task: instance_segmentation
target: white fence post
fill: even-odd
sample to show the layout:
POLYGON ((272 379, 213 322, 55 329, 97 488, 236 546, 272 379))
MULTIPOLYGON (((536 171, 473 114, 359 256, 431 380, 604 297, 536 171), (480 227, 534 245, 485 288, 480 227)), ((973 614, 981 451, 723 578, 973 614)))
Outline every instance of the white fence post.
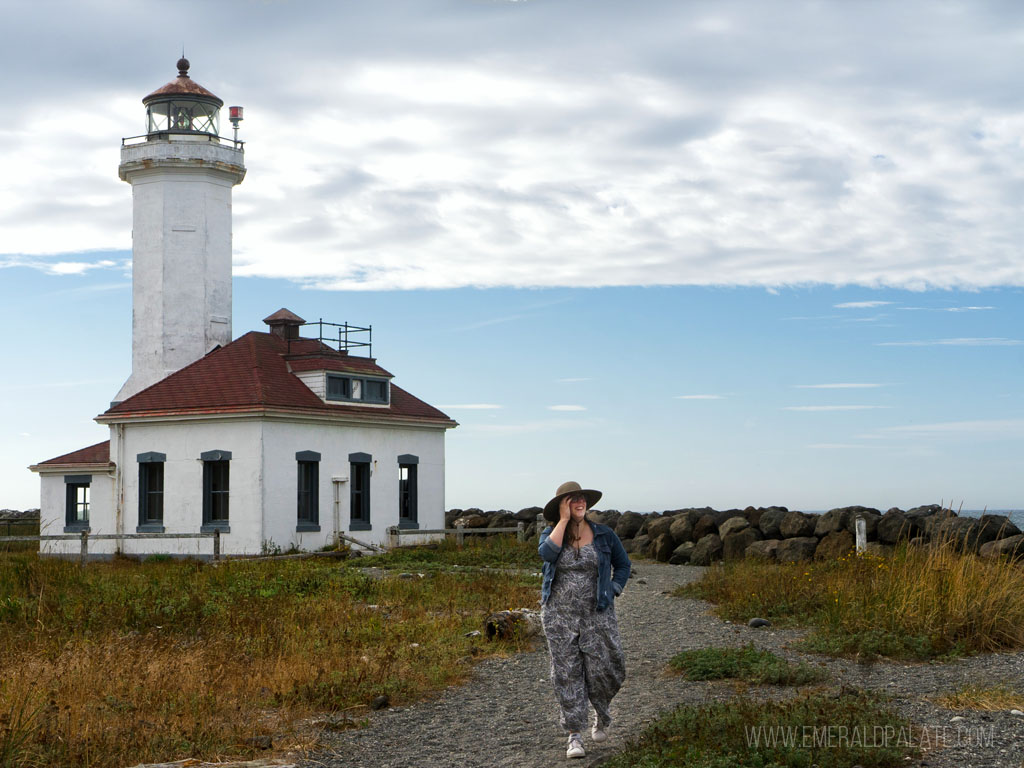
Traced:
POLYGON ((525 524, 522 520, 517 523, 517 541, 521 543, 525 541, 525 524))
POLYGON ((861 554, 866 551, 866 522, 864 517, 858 516, 855 520, 855 527, 856 537, 855 546, 857 554, 861 554))
POLYGON ((394 526, 390 526, 387 530, 388 538, 388 548, 393 549, 399 547, 399 538, 400 536, 398 527, 394 526))
POLYGON ((464 529, 465 525, 464 521, 456 521, 456 542, 458 546, 462 546, 464 543, 464 529))
POLYGON ((84 566, 86 562, 88 554, 88 531, 84 530, 81 531, 80 556, 80 565, 84 566))

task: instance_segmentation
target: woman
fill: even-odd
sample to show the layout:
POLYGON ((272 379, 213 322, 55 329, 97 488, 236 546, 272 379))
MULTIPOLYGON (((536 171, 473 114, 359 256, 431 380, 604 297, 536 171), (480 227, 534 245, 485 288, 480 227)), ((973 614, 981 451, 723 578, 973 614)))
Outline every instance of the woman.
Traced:
POLYGON ((619 539, 611 528, 588 521, 584 514, 602 497, 600 491, 582 489, 577 482, 562 483, 544 509, 544 518, 554 524, 545 528, 540 537, 539 553, 543 560, 542 619, 551 658, 551 676, 561 712, 560 722, 569 735, 566 757, 575 758, 585 756, 581 734, 588 722, 588 700, 597 714, 591 736, 595 742, 604 742, 611 721, 609 706, 625 677, 625 661, 619 637, 613 602, 625 587, 631 568, 629 559, 619 539))

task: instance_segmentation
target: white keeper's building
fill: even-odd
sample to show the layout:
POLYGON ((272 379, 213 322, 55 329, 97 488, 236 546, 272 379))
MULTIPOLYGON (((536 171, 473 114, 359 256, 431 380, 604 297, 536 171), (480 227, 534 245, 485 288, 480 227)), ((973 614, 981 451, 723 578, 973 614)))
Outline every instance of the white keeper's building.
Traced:
MULTIPOLYGON (((365 340, 370 329, 306 322, 284 308, 265 318, 267 332, 250 332, 232 341, 231 189, 245 177, 243 144, 236 140, 241 108, 230 107, 236 138, 219 137, 221 100, 189 77, 189 61, 180 59, 177 78, 145 98, 147 133, 123 142, 119 175, 133 190, 133 316, 132 373, 109 409, 95 418, 110 429, 110 440, 32 465, 41 478, 41 533, 109 534, 220 532, 223 554, 250 554, 294 548, 313 550, 334 542, 338 533, 381 544, 390 525, 408 529, 444 527, 444 442, 446 430, 458 426, 447 415, 394 385, 392 374, 359 352, 372 349, 365 340)), ((91 541, 89 553, 211 555, 212 539, 141 539, 91 541)), ((78 554, 79 541, 41 542, 42 554, 78 554)))

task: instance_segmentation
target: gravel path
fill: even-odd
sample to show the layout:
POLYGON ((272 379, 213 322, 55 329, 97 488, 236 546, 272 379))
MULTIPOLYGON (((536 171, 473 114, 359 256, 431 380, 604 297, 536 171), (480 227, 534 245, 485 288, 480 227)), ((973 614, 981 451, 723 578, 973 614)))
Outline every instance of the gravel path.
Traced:
MULTIPOLYGON (((661 711, 679 703, 695 704, 734 696, 731 682, 692 682, 664 672, 669 658, 680 650, 712 646, 739 646, 750 642, 793 660, 804 659, 827 667, 835 679, 849 685, 881 690, 894 697, 893 706, 943 747, 926 752, 921 760, 906 765, 933 768, 1024 768, 1024 718, 1006 713, 952 712, 933 705, 923 697, 969 684, 1005 684, 1024 692, 1024 653, 984 655, 948 664, 861 663, 798 653, 788 647, 801 631, 748 628, 729 624, 710 615, 705 602, 670 597, 667 593, 680 584, 699 578, 704 568, 634 562, 634 574, 616 606, 627 663, 627 680, 612 705, 614 720, 608 741, 598 746, 585 737, 586 759, 568 761, 549 679, 546 649, 481 663, 468 684, 446 690, 436 698, 412 706, 371 713, 367 728, 330 735, 329 749, 300 763, 305 768, 546 768, 553 765, 596 766, 621 747, 625 736, 636 733, 661 711), (949 722, 959 713, 965 720, 949 722)), ((783 689, 756 689, 763 696, 778 696, 783 689)))

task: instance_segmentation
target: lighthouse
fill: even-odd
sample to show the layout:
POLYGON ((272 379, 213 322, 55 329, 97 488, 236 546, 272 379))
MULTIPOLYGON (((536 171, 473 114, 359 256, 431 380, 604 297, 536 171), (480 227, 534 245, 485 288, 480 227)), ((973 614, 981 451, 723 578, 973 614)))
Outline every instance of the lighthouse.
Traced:
POLYGON ((133 190, 133 301, 132 372, 113 404, 95 420, 109 429, 109 439, 30 466, 40 476, 40 526, 53 534, 40 547, 41 554, 95 556, 168 554, 179 556, 251 555, 269 549, 320 549, 345 539, 377 546, 404 533, 435 530, 444 526, 444 438, 456 421, 393 383, 393 375, 370 356, 372 328, 320 321, 308 322, 283 307, 263 319, 268 328, 232 338, 232 190, 245 176, 243 148, 236 135, 243 108, 227 107, 234 138, 220 136, 223 101, 189 77, 189 61, 180 59, 177 78, 145 97, 146 134, 123 140, 119 175, 133 190))
POLYGON ((245 177, 243 144, 236 139, 241 107, 230 107, 230 118, 236 131, 234 140, 219 136, 221 99, 189 77, 190 62, 182 57, 177 63, 178 77, 142 99, 146 110, 146 135, 122 140, 119 177, 132 185, 133 203, 132 258, 133 307, 131 375, 115 398, 117 404, 232 340, 232 188, 245 177))

